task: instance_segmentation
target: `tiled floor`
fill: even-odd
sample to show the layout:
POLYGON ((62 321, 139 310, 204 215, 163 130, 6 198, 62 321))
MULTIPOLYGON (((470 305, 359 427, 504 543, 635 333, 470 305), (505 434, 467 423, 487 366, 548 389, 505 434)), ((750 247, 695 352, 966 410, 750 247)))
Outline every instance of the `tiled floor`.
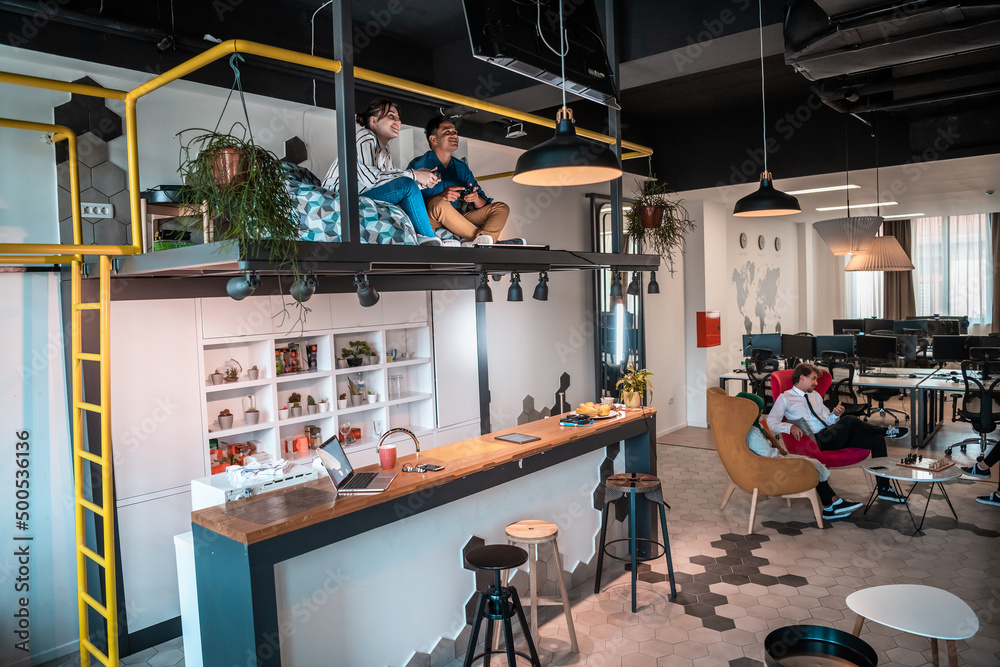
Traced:
MULTIPOLYGON (((847 595, 862 588, 891 583, 925 584, 949 590, 970 604, 982 624, 976 637, 959 643, 959 664, 986 667, 1000 666, 1000 569, 994 560, 1000 534, 1000 509, 980 504, 973 499, 994 489, 995 482, 957 480, 948 484, 948 491, 958 513, 957 522, 941 499, 932 500, 923 534, 915 536, 904 507, 878 503, 864 516, 860 511, 819 531, 806 500, 759 502, 757 534, 744 538, 750 497, 738 491, 723 512, 718 509, 728 479, 712 448, 709 430, 688 428, 660 439, 683 444, 659 444, 659 473, 670 510, 667 516, 680 594, 675 602, 668 599, 668 584, 660 582, 666 566, 660 560, 640 574, 638 614, 630 612, 629 576, 619 567, 614 576, 605 575, 602 593, 594 595, 592 579, 570 592, 581 652, 570 654, 566 625, 558 607, 542 608, 540 652, 543 664, 606 667, 754 667, 762 665, 762 641, 772 629, 798 623, 830 626, 851 632, 856 617, 845 605, 847 595)), ((879 667, 914 667, 932 664, 928 640, 868 622, 861 637, 878 651, 879 667)), ((138 665, 183 665, 177 640, 123 660, 138 665)), ((833 472, 831 483, 842 496, 860 500, 867 494, 863 473, 858 469, 833 472)), ((940 452, 946 444, 965 437, 965 431, 949 424, 926 451, 940 452)), ((960 462, 972 461, 979 448, 971 445, 967 457, 956 450, 953 457, 960 462)), ((890 447, 890 455, 905 455, 909 447, 890 447)), ((77 664, 72 659, 45 666, 77 664)), ((453 667, 462 663, 457 659, 442 664, 453 667)), ((455 653, 465 654, 461 642, 455 653)), ((925 495, 915 501, 922 508, 925 495)))

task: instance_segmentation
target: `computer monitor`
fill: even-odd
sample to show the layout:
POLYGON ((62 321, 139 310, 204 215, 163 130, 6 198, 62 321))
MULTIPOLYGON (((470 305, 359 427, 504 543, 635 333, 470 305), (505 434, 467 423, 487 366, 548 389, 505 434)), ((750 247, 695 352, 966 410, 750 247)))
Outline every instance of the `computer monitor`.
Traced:
POLYGON ((768 334, 743 334, 743 357, 749 357, 751 349, 770 349, 774 357, 782 355, 781 334, 773 333, 768 334))
POLYGON ((832 351, 845 353, 849 357, 854 357, 855 341, 853 335, 821 335, 815 337, 815 359, 821 359, 823 351, 832 351))
POLYGON ((921 319, 908 319, 904 320, 894 320, 892 329, 895 334, 904 334, 908 332, 905 330, 913 330, 920 329, 924 335, 928 335, 928 327, 927 320, 921 319))
POLYGON ((967 359, 967 341, 968 337, 956 335, 934 335, 932 339, 933 357, 936 362, 960 362, 967 359))
POLYGON ((897 345, 896 350, 898 357, 907 361, 916 361, 916 355, 918 343, 918 336, 911 334, 900 334, 895 336, 897 345))
POLYGON ((988 335, 986 336, 978 336, 976 347, 996 348, 1000 348, 1000 336, 992 335, 988 335))
POLYGON ((813 336, 781 334, 781 343, 782 355, 786 358, 793 358, 803 360, 810 360, 815 358, 816 350, 814 345, 815 339, 813 336))
POLYGON ((833 333, 836 335, 843 335, 845 329, 861 331, 864 331, 864 320, 858 319, 833 319, 833 333))
POLYGON ((858 337, 855 342, 855 357, 868 361, 880 363, 895 364, 897 357, 897 343, 895 337, 866 335, 858 337))
POLYGON ((894 327, 894 321, 890 319, 872 318, 863 319, 863 332, 866 334, 870 334, 876 331, 893 331, 894 327))
POLYGON ((957 319, 927 319, 927 325, 928 335, 932 337, 948 335, 960 335, 960 321, 957 319))

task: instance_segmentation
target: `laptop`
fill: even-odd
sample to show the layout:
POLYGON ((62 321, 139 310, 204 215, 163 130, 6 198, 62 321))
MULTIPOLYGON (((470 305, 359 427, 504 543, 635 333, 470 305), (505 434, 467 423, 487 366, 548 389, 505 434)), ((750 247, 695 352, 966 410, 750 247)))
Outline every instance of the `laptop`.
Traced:
POLYGON ((395 472, 389 471, 356 473, 350 463, 336 435, 325 441, 318 451, 319 456, 330 478, 339 494, 355 495, 364 494, 376 494, 385 491, 396 476, 395 472))

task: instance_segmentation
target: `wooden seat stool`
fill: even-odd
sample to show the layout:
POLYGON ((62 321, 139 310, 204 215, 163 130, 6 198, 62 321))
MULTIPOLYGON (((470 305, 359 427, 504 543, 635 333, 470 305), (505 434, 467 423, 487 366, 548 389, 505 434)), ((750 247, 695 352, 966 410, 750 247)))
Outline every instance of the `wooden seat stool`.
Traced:
POLYGON ((595 583, 595 594, 600 593, 601 575, 606 547, 610 548, 612 544, 625 541, 629 542, 629 558, 618 557, 610 553, 606 555, 617 560, 630 561, 631 571, 632 612, 637 612, 637 599, 636 588, 638 563, 656 559, 661 555, 638 555, 639 542, 651 552, 654 546, 658 546, 663 549, 667 562, 670 587, 670 599, 675 599, 677 594, 668 537, 665 509, 666 504, 663 498, 660 480, 654 475, 642 473, 623 473, 609 476, 605 483, 605 499, 602 515, 601 535, 595 583), (636 494, 642 494, 647 501, 659 508, 663 543, 650 538, 639 538, 636 534, 636 494), (627 495, 629 496, 629 537, 605 543, 606 537, 609 504, 627 495))
POLYGON ((464 667, 470 667, 477 659, 484 658, 484 664, 488 666, 492 653, 500 653, 491 647, 495 621, 501 621, 506 642, 504 651, 507 657, 508 667, 516 667, 516 654, 528 659, 533 667, 540 667, 540 661, 530 632, 527 626, 522 604, 515 588, 501 585, 501 571, 516 568, 527 561, 527 551, 512 545, 487 545, 469 551, 465 557, 466 561, 476 569, 494 571, 494 583, 486 591, 478 591, 477 613, 472 626, 464 667), (530 655, 515 652, 511 619, 516 614, 525 637, 530 655), (480 626, 485 618, 487 622, 483 653, 475 654, 480 626))
MULTIPOLYGON (((523 520, 508 525, 505 531, 509 542, 522 544, 527 547, 529 571, 529 595, 531 634, 537 641, 538 637, 538 607, 544 605, 563 605, 572 651, 577 653, 578 645, 568 595, 568 591, 563 575, 563 569, 557 541, 558 527, 550 522, 538 520, 523 520), (539 595, 537 577, 538 544, 552 544, 560 597, 539 595)), ((510 571, 504 573, 504 586, 509 579, 510 571)), ((494 648, 500 639, 496 636, 494 648)))

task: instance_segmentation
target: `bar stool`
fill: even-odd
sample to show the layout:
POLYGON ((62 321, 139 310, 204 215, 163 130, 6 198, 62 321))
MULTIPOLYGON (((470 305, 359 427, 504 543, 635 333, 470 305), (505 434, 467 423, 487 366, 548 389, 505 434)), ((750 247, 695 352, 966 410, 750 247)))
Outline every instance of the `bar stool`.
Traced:
POLYGON ((631 561, 632 611, 637 612, 636 582, 637 578, 637 563, 657 559, 659 555, 638 556, 637 547, 640 542, 651 552, 656 545, 662 548, 666 557, 671 592, 670 598, 675 599, 677 595, 670 551, 665 512, 666 504, 663 498, 660 480, 656 476, 643 473, 623 473, 608 477, 605 484, 605 499, 602 515, 601 535, 595 584, 595 594, 600 593, 601 573, 606 549, 619 542, 629 542, 629 550, 630 558, 618 557, 607 551, 609 557, 622 561, 631 561), (659 509, 663 539, 662 543, 650 538, 641 538, 636 535, 636 494, 641 494, 651 503, 657 505, 659 509), (615 540, 605 544, 608 518, 608 510, 610 503, 621 498, 629 494, 629 537, 615 540))
POLYGON ((524 615, 522 606, 515 588, 501 586, 501 571, 517 567, 527 561, 527 551, 513 545, 487 545, 469 551, 465 560, 477 569, 494 571, 494 584, 485 592, 479 591, 478 611, 472 626, 464 667, 469 667, 480 658, 485 657, 485 664, 489 665, 489 655, 501 652, 490 648, 494 630, 494 621, 502 621, 505 635, 505 651, 509 667, 516 667, 516 654, 530 660, 533 667, 540 667, 540 662, 524 615), (515 612, 526 640, 530 655, 514 651, 513 633, 511 619, 515 612), (475 654, 480 627, 484 617, 487 621, 486 636, 483 653, 475 654))
MULTIPOLYGON (((542 605, 563 605, 572 651, 578 652, 577 638, 571 612, 567 588, 564 580, 562 563, 557 542, 558 527, 550 522, 538 520, 525 520, 509 524, 505 531, 509 542, 525 544, 528 548, 529 582, 529 600, 532 637, 538 638, 538 607, 542 605), (560 597, 548 596, 539 596, 538 591, 537 576, 538 544, 552 544, 560 594, 560 597)), ((509 580, 510 570, 504 572, 504 586, 509 580)), ((494 649, 498 646, 499 636, 494 641, 494 649)))

